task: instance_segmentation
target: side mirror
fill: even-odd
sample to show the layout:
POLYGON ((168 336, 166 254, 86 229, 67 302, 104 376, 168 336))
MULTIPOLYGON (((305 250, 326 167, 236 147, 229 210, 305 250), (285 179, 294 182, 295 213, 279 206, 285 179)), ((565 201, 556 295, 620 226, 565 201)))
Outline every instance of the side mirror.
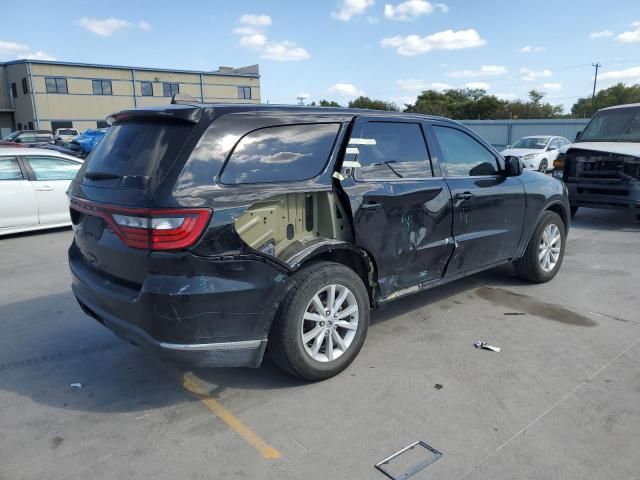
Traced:
POLYGON ((576 133, 575 140, 573 140, 577 142, 579 140, 582 133, 582 130, 581 130, 576 133))
POLYGON ((505 176, 510 177, 517 176, 521 175, 523 171, 523 167, 521 162, 519 158, 514 156, 505 156, 505 176))

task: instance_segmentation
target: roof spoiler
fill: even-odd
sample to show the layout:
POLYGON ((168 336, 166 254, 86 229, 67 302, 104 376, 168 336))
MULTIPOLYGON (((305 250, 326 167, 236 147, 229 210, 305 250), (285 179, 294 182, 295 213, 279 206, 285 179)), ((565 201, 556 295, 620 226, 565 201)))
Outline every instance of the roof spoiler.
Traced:
POLYGON ((110 115, 106 120, 109 125, 112 125, 136 119, 140 119, 161 120, 161 119, 186 122, 191 123, 199 123, 204 110, 199 106, 186 104, 175 104, 172 98, 172 104, 164 106, 126 110, 110 115))

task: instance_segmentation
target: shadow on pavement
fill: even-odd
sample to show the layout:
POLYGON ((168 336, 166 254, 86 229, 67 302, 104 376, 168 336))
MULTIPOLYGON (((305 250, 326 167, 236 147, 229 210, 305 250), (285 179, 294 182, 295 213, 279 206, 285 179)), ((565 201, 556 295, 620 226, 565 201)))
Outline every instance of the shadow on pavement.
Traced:
POLYGON ((631 232, 640 232, 640 222, 636 217, 635 212, 630 211, 596 209, 586 208, 579 208, 575 217, 571 221, 571 228, 579 229, 602 230, 613 230, 631 232))

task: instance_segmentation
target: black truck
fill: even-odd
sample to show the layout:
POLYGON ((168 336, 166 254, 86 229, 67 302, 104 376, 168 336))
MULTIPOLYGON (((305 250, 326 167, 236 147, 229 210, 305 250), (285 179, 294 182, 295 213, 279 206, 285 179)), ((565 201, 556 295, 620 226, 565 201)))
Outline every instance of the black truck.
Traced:
POLYGON ((535 283, 553 279, 562 263, 570 215, 566 189, 561 181, 522 168, 518 158, 504 158, 482 139, 457 122, 438 117, 352 109, 257 105, 212 105, 175 100, 173 105, 123 111, 110 118, 112 127, 82 167, 68 191, 75 238, 68 252, 74 292, 83 310, 118 335, 169 360, 194 366, 260 366, 266 347, 278 366, 309 381, 327 378, 346 368, 360 351, 367 333, 370 307, 510 262, 519 276, 535 283))

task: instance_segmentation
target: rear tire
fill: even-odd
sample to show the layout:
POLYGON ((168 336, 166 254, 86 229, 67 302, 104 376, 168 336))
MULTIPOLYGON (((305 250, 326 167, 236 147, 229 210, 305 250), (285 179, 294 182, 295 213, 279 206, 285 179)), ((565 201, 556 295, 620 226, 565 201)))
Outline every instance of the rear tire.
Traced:
POLYGON ((579 207, 575 206, 571 206, 570 209, 570 215, 572 219, 575 217, 579 207))
POLYGON ((269 352, 274 362, 282 369, 305 380, 316 381, 327 379, 341 372, 355 359, 363 344, 368 330, 370 305, 368 293, 362 280, 354 271, 341 264, 329 262, 319 262, 301 270, 292 279, 293 285, 281 306, 269 337, 269 352))
POLYGON ((566 235, 565 224, 557 213, 550 211, 546 211, 541 218, 532 235, 524 255, 513 263, 516 275, 525 280, 536 283, 544 283, 554 278, 561 266, 564 254, 566 235))

